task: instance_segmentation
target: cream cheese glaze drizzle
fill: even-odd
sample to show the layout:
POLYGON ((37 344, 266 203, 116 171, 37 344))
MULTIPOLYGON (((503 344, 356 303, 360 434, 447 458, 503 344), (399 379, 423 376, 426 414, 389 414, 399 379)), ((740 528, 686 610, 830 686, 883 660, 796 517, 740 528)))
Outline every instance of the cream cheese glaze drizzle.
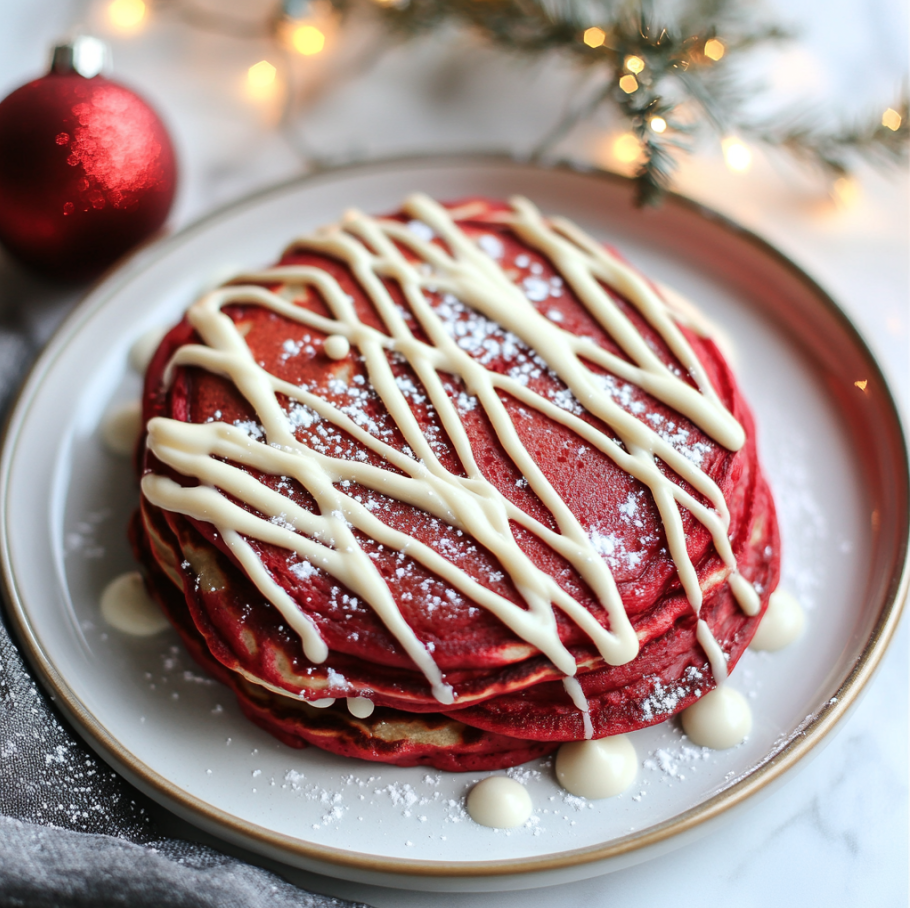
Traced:
MULTIPOLYGON (((703 599, 696 571, 687 552, 681 509, 687 509, 710 533, 737 600, 747 614, 757 614, 760 597, 738 572, 728 535, 729 511, 716 483, 653 429, 614 402, 587 361, 638 387, 680 413, 728 450, 738 450, 746 440, 741 426, 724 407, 669 308, 642 277, 566 220, 546 221, 528 201, 516 198, 502 218, 526 244, 547 256, 590 313, 628 356, 627 360, 560 328, 542 314, 492 257, 462 231, 444 207, 417 194, 406 201, 404 211, 425 226, 418 234, 403 223, 349 212, 341 224, 295 242, 292 248, 322 253, 345 262, 370 299, 388 334, 359 320, 352 301, 330 274, 316 267, 297 265, 279 266, 238 279, 314 289, 329 308, 330 318, 308 310, 257 284, 236 282, 207 294, 190 308, 187 317, 203 342, 178 348, 164 375, 169 382, 179 366, 195 366, 229 378, 253 408, 265 432, 265 444, 223 421, 197 425, 159 417, 148 423, 148 448, 160 461, 200 484, 186 488, 165 475, 144 475, 142 492, 153 505, 212 523, 255 584, 301 638, 305 654, 314 662, 324 662, 329 652, 314 623, 271 576, 248 540, 253 539, 286 549, 325 571, 370 605, 425 676, 438 702, 451 705, 455 696, 429 651, 403 618, 380 572, 357 542, 354 529, 416 560, 474 603, 492 612, 518 636, 547 656, 566 677, 566 689, 582 713, 590 737, 590 721, 572 655, 559 639, 554 608, 558 608, 586 634, 608 665, 633 660, 639 645, 606 561, 523 444, 498 393, 505 392, 571 430, 649 488, 654 497, 682 586, 697 615, 703 599), (239 329, 222 308, 236 302, 259 306, 329 336, 331 358, 360 355, 371 385, 394 420, 413 456, 383 442, 325 399, 266 371, 256 362, 239 329), (448 294, 516 336, 544 361, 582 406, 609 426, 609 435, 509 376, 490 371, 456 342, 426 295, 448 294), (429 546, 389 526, 338 485, 350 481, 420 509, 469 535, 497 558, 525 602, 523 608, 480 584, 429 546), (556 530, 537 521, 501 494, 480 471, 456 405, 438 373, 456 374, 487 415, 506 453, 556 521, 556 530), (300 441, 276 394, 283 394, 345 431, 400 472, 320 453, 300 441), (529 559, 514 538, 510 520, 536 535, 576 568, 604 608, 609 629, 529 559), (396 381, 388 354, 401 355, 420 380, 466 473, 451 473, 438 458, 396 381), (693 387, 662 362, 602 285, 614 286, 656 330, 698 387, 693 387), (296 479, 316 501, 318 513, 307 510, 255 479, 243 467, 296 479), (382 280, 396 281, 427 342, 416 337, 382 280), (707 507, 661 472, 658 461, 665 463, 711 504, 707 507), (219 489, 254 508, 262 518, 234 504, 219 489)), ((724 656, 703 620, 697 632, 719 682, 726 673, 724 656)))

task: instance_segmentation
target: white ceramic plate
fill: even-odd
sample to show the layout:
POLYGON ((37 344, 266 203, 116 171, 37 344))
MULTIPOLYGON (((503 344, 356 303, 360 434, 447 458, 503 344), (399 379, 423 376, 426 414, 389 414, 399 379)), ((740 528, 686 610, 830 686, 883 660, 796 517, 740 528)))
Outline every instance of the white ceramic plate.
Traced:
POLYGON ((10 422, 2 465, 3 562, 18 634, 34 667, 91 745, 144 791, 188 820, 241 846, 299 867, 350 879, 429 889, 491 889, 542 885, 590 876, 646 859, 697 834, 777 779, 821 741, 857 696, 891 636, 906 586, 906 456, 897 416, 878 368, 845 317, 805 275, 758 239, 692 204, 672 198, 658 211, 635 210, 628 181, 602 174, 542 169, 493 157, 409 159, 347 168, 286 185, 228 208, 135 256, 95 288, 57 334, 27 382, 10 422), (763 459, 778 501, 785 548, 783 585, 798 595, 808 612, 808 633, 781 654, 747 654, 732 680, 751 700, 755 728, 744 745, 723 753, 689 746, 675 722, 631 735, 642 761, 637 782, 621 797, 593 803, 570 797, 554 782, 550 763, 538 761, 510 772, 528 785, 536 808, 529 826, 510 831, 483 829, 466 818, 462 795, 480 775, 397 768, 287 748, 243 719, 229 692, 200 673, 171 631, 140 641, 103 626, 98 596, 108 580, 133 566, 124 530, 138 493, 130 465, 104 451, 98 426, 109 407, 138 397, 141 380, 127 368, 128 347, 147 329, 173 323, 202 288, 245 268, 268 264, 294 235, 337 218, 350 205, 375 213, 393 210, 415 188, 446 200, 471 195, 529 195, 545 212, 566 214, 599 238, 614 244, 643 271, 683 292, 730 334, 744 391, 757 413, 763 459))

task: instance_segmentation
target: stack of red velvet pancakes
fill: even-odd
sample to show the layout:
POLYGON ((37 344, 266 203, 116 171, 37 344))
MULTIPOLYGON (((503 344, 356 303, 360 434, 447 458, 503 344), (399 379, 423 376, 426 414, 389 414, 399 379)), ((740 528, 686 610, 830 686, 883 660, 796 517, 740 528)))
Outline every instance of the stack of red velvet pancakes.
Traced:
POLYGON ((200 298, 164 339, 147 372, 139 463, 143 497, 131 534, 150 589, 198 662, 234 691, 246 716, 287 743, 398 765, 427 764, 450 770, 500 769, 549 752, 563 742, 618 734, 666 720, 715 687, 744 653, 779 578, 779 538, 773 503, 758 463, 752 417, 704 322, 675 304, 619 256, 561 218, 547 219, 525 200, 439 203, 415 195, 398 214, 382 219, 351 212, 340 223, 292 243, 276 266, 240 277, 200 298))

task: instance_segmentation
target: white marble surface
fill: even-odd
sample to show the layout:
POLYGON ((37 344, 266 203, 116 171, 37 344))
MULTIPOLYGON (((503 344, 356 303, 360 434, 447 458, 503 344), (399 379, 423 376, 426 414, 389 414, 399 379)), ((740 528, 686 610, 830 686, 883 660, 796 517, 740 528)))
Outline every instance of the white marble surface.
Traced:
MULTIPOLYGON (((908 901, 908 623, 906 619, 865 697, 825 751, 782 788, 735 817, 723 830, 647 865, 554 889, 495 895, 500 908, 564 906, 736 904, 740 908, 771 905, 906 905, 908 901)), ((908 182, 906 170, 886 176, 864 172, 859 198, 848 206, 834 206, 818 183, 784 163, 759 156, 747 177, 730 173, 710 154, 682 166, 678 188, 756 230, 796 261, 841 302, 881 359, 905 414, 910 403, 908 332, 908 182)), ((517 67, 465 42, 435 40, 387 54, 374 69, 315 99, 303 120, 305 140, 320 154, 335 160, 415 151, 504 148, 525 151, 555 118, 572 75, 553 65, 517 67)), ((173 132, 183 166, 183 181, 171 224, 179 226, 253 189, 300 172, 300 158, 269 122, 269 105, 247 99, 242 90, 243 74, 266 50, 255 43, 203 36, 158 21, 134 38, 113 38, 117 78, 139 89, 161 109, 173 132)), ((847 111, 894 97, 907 69, 907 4, 901 0, 871 0, 864 4, 804 0, 787 4, 785 16, 802 28, 802 40, 768 66, 782 93, 810 96, 818 110, 847 111)), ((48 44, 81 21, 101 27, 100 4, 62 0, 0 0, 0 97, 43 70, 48 44)), ((303 885, 381 906, 466 908, 490 904, 491 896, 400 892, 291 873, 303 885)), ((8 304, 22 303, 24 319, 35 321, 39 336, 50 330, 69 301, 13 274, 0 294, 8 304)), ((581 130, 561 148, 566 153, 598 161, 607 122, 581 130)), ((269 6, 262 0, 221 4, 252 14, 269 6)))

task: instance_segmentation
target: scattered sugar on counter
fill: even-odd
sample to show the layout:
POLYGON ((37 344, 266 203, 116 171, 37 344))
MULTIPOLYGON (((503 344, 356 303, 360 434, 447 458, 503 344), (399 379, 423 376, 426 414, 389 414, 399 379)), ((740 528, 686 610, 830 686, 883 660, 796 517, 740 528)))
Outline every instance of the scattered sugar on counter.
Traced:
POLYGON ((86 558, 95 559, 103 557, 106 549, 97 541, 97 535, 101 526, 112 514, 111 509, 105 508, 89 512, 76 523, 74 527, 66 532, 64 538, 64 551, 68 555, 77 553, 86 558))
MULTIPOLYGON (((697 771, 697 763, 713 760, 717 752, 707 747, 699 747, 682 744, 677 747, 660 748, 652 752, 642 765, 646 770, 662 773, 661 781, 665 782, 676 781, 684 781, 686 776, 683 770, 687 768, 692 771, 697 771)), ((632 800, 640 800, 645 793, 641 792, 639 796, 632 800)))

